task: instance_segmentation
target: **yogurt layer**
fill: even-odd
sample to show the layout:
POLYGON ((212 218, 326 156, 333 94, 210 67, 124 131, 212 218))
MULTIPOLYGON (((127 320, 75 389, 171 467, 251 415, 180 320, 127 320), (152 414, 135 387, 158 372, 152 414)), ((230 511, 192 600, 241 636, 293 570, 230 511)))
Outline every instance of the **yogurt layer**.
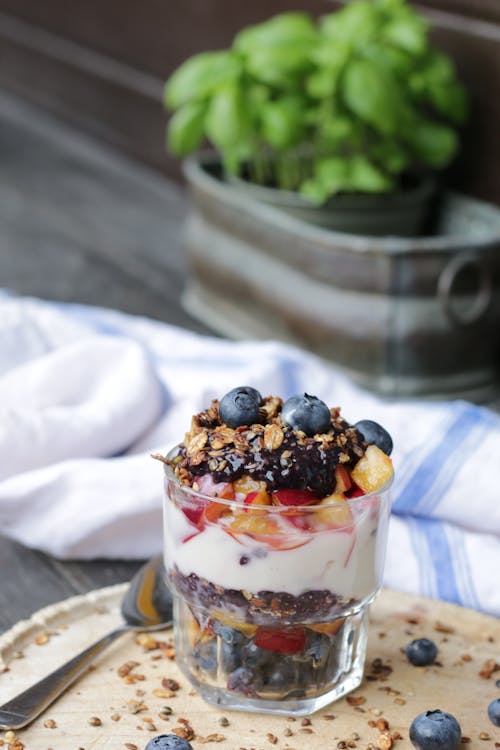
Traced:
MULTIPOLYGON (((179 508, 169 502, 165 517, 165 563, 168 570, 175 565, 184 576, 194 574, 226 589, 284 592, 297 596, 312 590, 327 590, 342 597, 362 600, 372 595, 378 586, 383 563, 383 553, 377 544, 378 526, 387 522, 366 508, 356 516, 352 530, 328 530, 300 535, 306 543, 291 549, 275 549, 244 534, 235 539, 218 524, 208 525, 198 533, 179 508)), ((385 529, 381 536, 385 540, 385 529)))

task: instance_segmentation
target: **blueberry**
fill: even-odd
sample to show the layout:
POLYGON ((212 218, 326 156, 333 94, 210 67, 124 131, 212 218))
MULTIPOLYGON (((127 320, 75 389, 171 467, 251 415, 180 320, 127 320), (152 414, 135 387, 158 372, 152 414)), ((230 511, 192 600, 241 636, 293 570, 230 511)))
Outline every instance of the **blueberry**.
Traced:
POLYGON ((262 402, 262 398, 259 392, 255 389, 248 386, 234 388, 221 399, 219 406, 219 413, 220 417, 229 427, 236 428, 243 425, 248 426, 259 422, 259 407, 262 402))
POLYGON ((423 712, 415 718, 410 727, 409 736, 412 743, 418 750, 456 750, 460 744, 461 736, 461 729, 456 719, 451 714, 437 710, 423 712))
POLYGON ((305 394, 302 396, 294 396, 287 400, 282 409, 282 417, 284 421, 294 429, 299 430, 310 436, 317 434, 325 433, 331 427, 331 415, 328 406, 322 401, 316 397, 305 394))
POLYGON ((268 651, 257 646, 251 641, 244 651, 243 656, 244 665, 250 669, 261 668, 271 660, 273 656, 272 652, 268 651))
POLYGON ((415 666, 427 666, 435 662, 438 651, 437 647, 433 641, 427 638, 420 638, 415 640, 414 640, 406 646, 405 653, 409 662, 415 666))
POLYGON ((375 445, 386 454, 390 455, 393 449, 393 442, 391 436, 382 426, 375 422, 370 420, 361 420, 354 425, 354 428, 360 432, 366 443, 375 445))
POLYGON ((158 736, 150 740, 147 744, 145 750, 193 750, 192 745, 186 740, 174 734, 167 734, 158 736))
POLYGON ((241 632, 236 629, 232 628, 228 626, 222 625, 220 621, 216 620, 214 623, 213 628, 214 632, 222 639, 222 641, 230 645, 241 645, 245 641, 245 637, 241 632))
POLYGON ((304 654, 310 659, 312 667, 317 668, 325 665, 329 657, 331 649, 331 643, 329 638, 320 634, 315 634, 310 644, 304 654))
POLYGON ((193 658, 197 667, 207 672, 215 672, 217 669, 217 643, 216 639, 212 639, 206 643, 201 642, 196 645, 192 653, 193 658))
POLYGON ((264 685, 270 690, 278 692, 288 692, 296 687, 296 668, 294 664, 287 660, 282 660, 270 665, 264 676, 264 685))
POLYGON ((254 673, 245 667, 238 667, 229 677, 227 683, 227 689, 233 691, 241 693, 247 696, 255 695, 254 678, 254 673))
POLYGON ((494 700, 489 704, 488 709, 488 715, 490 719, 495 726, 500 727, 500 698, 494 700))

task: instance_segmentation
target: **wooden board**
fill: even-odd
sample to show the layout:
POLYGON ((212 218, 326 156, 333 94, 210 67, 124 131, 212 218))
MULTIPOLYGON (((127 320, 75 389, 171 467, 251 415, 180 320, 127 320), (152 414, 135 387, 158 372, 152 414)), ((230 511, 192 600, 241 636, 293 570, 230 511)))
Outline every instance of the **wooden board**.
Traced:
MULTIPOLYGON (((261 750, 272 747, 281 750, 335 750, 341 741, 350 742, 349 749, 376 745, 381 731, 372 724, 385 717, 392 732, 402 736, 394 741, 394 750, 409 750, 408 727, 415 716, 423 710, 440 708, 456 715, 471 750, 500 748, 500 730, 492 725, 485 713, 489 702, 500 695, 500 688, 495 686, 500 670, 487 677, 478 675, 487 660, 500 661, 500 621, 452 605, 385 590, 373 605, 365 680, 354 693, 312 716, 308 726, 302 720, 226 711, 229 726, 219 723, 224 712, 206 705, 180 673, 166 648, 146 651, 127 634, 104 655, 95 667, 30 727, 16 733, 25 750, 116 750, 124 748, 143 750, 149 738, 183 725, 180 719, 187 719, 196 734, 192 742, 194 750, 215 742, 220 750, 261 750), (439 664, 421 669, 409 665, 401 650, 411 639, 421 636, 432 637, 439 647, 439 664), (164 677, 179 681, 180 689, 171 697, 162 697, 164 677), (128 677, 120 677, 117 670, 128 661, 138 662, 128 677), (377 674, 373 674, 373 659, 380 659, 385 667, 377 674), (162 718, 159 713, 164 705, 172 707, 172 716, 162 718), (88 722, 95 716, 102 722, 97 727, 88 722), (215 734, 209 744, 203 740, 215 734)), ((29 621, 20 622, 0 638, 0 702, 4 702, 119 623, 119 602, 126 586, 119 585, 76 597, 38 611, 29 621)), ((172 637, 171 629, 154 636, 166 644, 172 637)))

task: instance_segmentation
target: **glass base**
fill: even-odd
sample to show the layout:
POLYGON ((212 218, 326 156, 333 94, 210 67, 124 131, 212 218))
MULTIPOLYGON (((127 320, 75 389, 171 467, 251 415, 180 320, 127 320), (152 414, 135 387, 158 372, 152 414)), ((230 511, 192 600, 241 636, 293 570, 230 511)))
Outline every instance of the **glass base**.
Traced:
POLYGON ((211 614, 194 609, 176 596, 174 617, 177 665, 207 702, 225 709, 274 714, 299 715, 311 714, 355 689, 362 681, 366 649, 368 621, 368 606, 357 614, 329 623, 273 628, 257 628, 243 623, 235 627, 234 621, 229 626, 221 613, 211 614))

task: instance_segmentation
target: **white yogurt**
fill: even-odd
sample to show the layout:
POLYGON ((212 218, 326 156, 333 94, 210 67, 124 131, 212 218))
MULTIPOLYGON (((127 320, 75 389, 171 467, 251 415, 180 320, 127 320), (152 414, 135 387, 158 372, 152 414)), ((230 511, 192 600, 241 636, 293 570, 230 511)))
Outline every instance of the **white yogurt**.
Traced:
MULTIPOLYGON (((377 547, 378 518, 365 509, 355 518, 353 531, 331 529, 312 533, 296 532, 301 539, 308 539, 306 544, 290 549, 276 549, 258 542, 245 534, 239 534, 237 540, 217 524, 206 526, 200 533, 187 519, 180 509, 167 500, 167 511, 165 515, 165 562, 167 569, 175 565, 184 576, 194 574, 227 589, 284 592, 297 596, 311 590, 328 590, 342 597, 362 599, 371 595, 378 588, 383 560, 377 547), (241 558, 248 559, 241 565, 241 558)), ((382 543, 385 547, 385 528, 382 543)))

